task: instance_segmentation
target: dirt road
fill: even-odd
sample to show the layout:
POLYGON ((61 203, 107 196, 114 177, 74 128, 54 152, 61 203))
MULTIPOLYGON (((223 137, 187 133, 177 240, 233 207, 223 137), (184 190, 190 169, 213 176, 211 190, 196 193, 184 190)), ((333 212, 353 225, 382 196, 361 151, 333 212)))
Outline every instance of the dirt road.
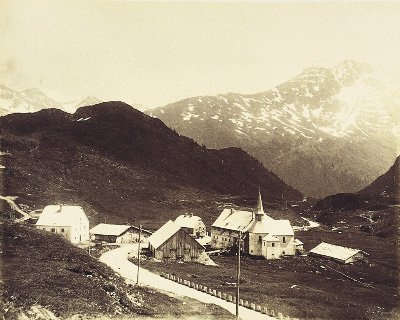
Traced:
MULTIPOLYGON (((179 296, 184 296, 195 299, 201 302, 211 304, 215 304, 225 309, 235 315, 235 304, 231 303, 210 295, 163 278, 145 269, 140 268, 139 275, 140 276, 139 280, 140 284, 164 291, 173 293, 179 296)), ((135 283, 137 275, 137 266, 129 261, 127 259, 129 252, 137 253, 137 244, 128 244, 104 253, 99 260, 106 264, 125 278, 135 283)), ((239 313, 242 320, 269 320, 276 319, 252 310, 240 306, 239 313)))

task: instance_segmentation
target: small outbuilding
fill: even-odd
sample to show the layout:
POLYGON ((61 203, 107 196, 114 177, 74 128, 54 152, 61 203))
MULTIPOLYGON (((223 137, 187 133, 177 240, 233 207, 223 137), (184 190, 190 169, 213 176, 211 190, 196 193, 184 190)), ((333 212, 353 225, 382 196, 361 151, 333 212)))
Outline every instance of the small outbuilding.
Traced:
POLYGON ((204 245, 202 245, 182 228, 172 221, 170 220, 148 238, 149 248, 155 258, 159 260, 182 260, 186 262, 194 261, 200 257, 205 251, 204 245))
MULTIPOLYGON (((101 241, 111 243, 127 243, 138 242, 139 238, 139 228, 135 226, 127 225, 105 224, 101 223, 96 226, 90 230, 90 234, 93 240, 97 241, 101 241)), ((151 232, 143 229, 141 231, 141 241, 143 241, 151 235, 151 232)))
POLYGON ((175 223, 192 236, 196 238, 200 238, 206 236, 206 227, 204 223, 201 218, 190 213, 191 214, 184 214, 179 216, 175 219, 175 223))
POLYGON ((74 244, 85 242, 89 240, 89 221, 82 207, 78 206, 60 205, 48 205, 43 210, 36 223, 36 228, 62 235, 64 237, 74 244))
POLYGON ((349 248, 322 242, 316 247, 309 251, 309 256, 316 256, 330 259, 344 264, 351 263, 363 260, 369 255, 362 250, 349 248))

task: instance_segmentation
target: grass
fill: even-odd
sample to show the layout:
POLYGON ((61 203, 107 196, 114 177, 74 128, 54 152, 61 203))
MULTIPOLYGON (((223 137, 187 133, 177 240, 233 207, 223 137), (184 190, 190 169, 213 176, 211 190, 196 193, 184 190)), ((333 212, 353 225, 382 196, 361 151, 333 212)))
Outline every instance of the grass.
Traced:
MULTIPOLYGON (((399 276, 398 263, 395 246, 389 244, 383 239, 365 235, 360 232, 346 232, 339 234, 327 229, 322 228, 297 233, 297 237, 303 241, 307 250, 322 241, 363 249, 370 254, 368 262, 351 265, 342 265, 329 260, 321 260, 311 257, 288 257, 280 260, 272 261, 243 257, 241 271, 242 277, 241 298, 271 308, 291 317, 297 317, 303 319, 381 319, 396 319, 400 314, 398 292, 399 276), (373 286, 376 289, 368 288, 359 283, 350 280, 329 268, 329 267, 373 286)), ((228 256, 212 257, 219 267, 210 267, 197 264, 181 263, 163 263, 155 262, 151 259, 143 261, 142 266, 156 272, 167 272, 227 293, 235 294, 236 270, 236 257, 228 256)))
POLYGON ((80 315, 82 319, 128 317, 145 317, 184 318, 188 316, 197 316, 220 317, 224 319, 232 319, 231 315, 223 309, 213 305, 208 305, 189 299, 179 299, 148 288, 129 285, 111 269, 82 250, 72 245, 61 237, 28 226, 6 223, 1 223, 0 230, 2 249, 1 259, 2 265, 2 310, 0 314, 5 319, 16 319, 19 311, 26 311, 33 305, 40 305, 55 313, 55 315, 63 319, 80 315))

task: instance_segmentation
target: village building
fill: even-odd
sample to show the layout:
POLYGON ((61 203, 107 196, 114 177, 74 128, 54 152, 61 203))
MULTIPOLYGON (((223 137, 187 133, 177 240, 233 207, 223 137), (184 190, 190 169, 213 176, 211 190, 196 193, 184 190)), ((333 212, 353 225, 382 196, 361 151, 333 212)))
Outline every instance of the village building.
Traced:
POLYGON ((36 223, 36 228, 62 235, 64 237, 74 244, 85 242, 89 240, 89 221, 84 211, 81 206, 57 205, 48 205, 43 210, 36 223))
POLYGON ((184 214, 179 216, 175 219, 175 223, 192 236, 196 238, 206 237, 206 227, 204 223, 201 218, 192 214, 184 214))
POLYGON ((296 249, 302 249, 302 245, 301 241, 295 241, 294 232, 289 220, 276 220, 265 214, 262 203, 261 194, 259 193, 258 199, 256 207, 253 211, 243 211, 230 208, 224 209, 211 228, 211 238, 212 236, 211 246, 215 249, 228 249, 237 245, 240 231, 241 232, 243 241, 243 252, 253 256, 263 257, 267 259, 277 259, 283 256, 292 256, 296 254, 296 249))
POLYGON ((101 223, 96 226, 90 230, 91 239, 95 241, 111 243, 130 243, 139 241, 139 232, 141 233, 141 242, 142 242, 151 235, 151 232, 143 229, 139 231, 139 228, 135 226, 127 225, 105 224, 101 223))
POLYGON ((345 264, 351 263, 359 261, 365 260, 368 254, 362 250, 349 248, 323 242, 308 252, 310 256, 314 256, 321 257, 329 259, 345 264))
POLYGON ((200 257, 205 251, 204 247, 182 228, 172 221, 170 220, 148 238, 149 248, 155 258, 159 260, 182 260, 186 262, 194 261, 200 257))

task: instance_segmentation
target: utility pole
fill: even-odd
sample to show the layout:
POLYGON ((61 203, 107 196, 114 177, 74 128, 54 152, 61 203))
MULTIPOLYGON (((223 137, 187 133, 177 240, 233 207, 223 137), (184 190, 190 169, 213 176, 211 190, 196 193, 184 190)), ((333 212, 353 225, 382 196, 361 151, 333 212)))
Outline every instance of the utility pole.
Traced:
POLYGON ((239 301, 240 287, 239 289, 240 283, 240 273, 241 247, 241 237, 242 233, 243 232, 239 231, 238 246, 238 251, 237 272, 236 291, 236 319, 239 320, 239 301))
POLYGON ((137 284, 139 284, 139 279, 140 263, 140 249, 141 235, 142 225, 139 226, 139 230, 138 247, 138 254, 137 252, 138 257, 138 261, 137 278, 137 284))

